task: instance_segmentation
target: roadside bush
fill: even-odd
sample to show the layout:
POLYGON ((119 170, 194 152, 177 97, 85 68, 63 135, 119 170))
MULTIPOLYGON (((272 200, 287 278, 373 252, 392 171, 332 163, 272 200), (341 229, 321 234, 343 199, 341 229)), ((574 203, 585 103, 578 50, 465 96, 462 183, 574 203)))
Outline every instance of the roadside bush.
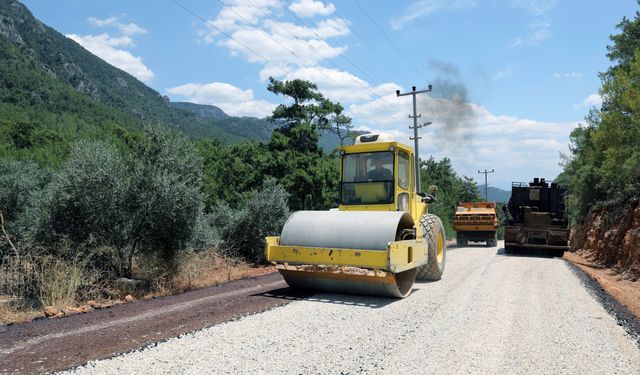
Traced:
POLYGON ((58 255, 67 259, 77 256, 77 249, 94 249, 91 255, 92 266, 105 270, 111 277, 120 276, 124 273, 131 275, 133 258, 137 253, 158 254, 169 270, 177 251, 191 244, 204 247, 216 242, 216 236, 203 213, 202 180, 202 162, 193 145, 184 137, 157 126, 145 127, 144 138, 132 146, 133 152, 123 155, 113 146, 102 142, 80 141, 73 146, 70 157, 54 175, 45 190, 41 205, 35 211, 37 221, 31 237, 39 244, 45 244, 48 249, 61 247, 55 245, 67 241, 78 246, 66 247, 75 253, 58 255))
POLYGON ((199 220, 202 216, 203 209, 202 182, 202 160, 192 144, 183 136, 158 126, 148 126, 144 128, 145 139, 133 156, 133 181, 128 197, 128 216, 132 227, 130 244, 132 242, 131 258, 136 250, 159 255, 169 268, 174 267, 173 262, 179 250, 187 247, 194 235, 199 220))
POLYGON ((50 175, 43 170, 34 163, 27 161, 17 161, 4 159, 0 159, 0 210, 2 210, 5 222, 5 228, 11 236, 18 240, 22 237, 26 231, 34 225, 33 209, 41 197, 43 189, 50 175))
POLYGON ((278 235, 289 215, 288 202, 288 192, 272 178, 267 178, 259 191, 250 193, 244 208, 234 212, 226 204, 218 204, 215 209, 214 222, 219 228, 222 241, 219 246, 223 251, 235 253, 250 262, 257 263, 265 263, 264 250, 264 237, 278 235))
POLYGON ((201 212, 198 218, 197 217, 192 237, 187 247, 194 251, 207 250, 216 247, 220 240, 220 236, 214 221, 215 221, 214 215, 201 212))
MULTIPOLYGON (((124 163, 115 147, 105 143, 92 141, 82 141, 74 145, 70 157, 53 177, 46 189, 43 201, 38 210, 38 220, 33 237, 41 244, 54 245, 63 241, 70 241, 80 246, 113 246, 117 248, 124 248, 129 230, 128 215, 125 198, 129 189, 129 180, 124 163)), ((63 254, 72 258, 75 254, 63 254)), ((76 249, 76 247, 66 247, 70 249, 76 249)))

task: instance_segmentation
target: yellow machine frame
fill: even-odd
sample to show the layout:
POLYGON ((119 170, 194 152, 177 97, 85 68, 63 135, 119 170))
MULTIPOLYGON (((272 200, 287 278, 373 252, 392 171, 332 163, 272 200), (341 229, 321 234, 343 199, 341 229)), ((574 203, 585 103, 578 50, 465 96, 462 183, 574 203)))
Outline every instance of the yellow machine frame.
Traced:
MULTIPOLYGON (((375 250, 326 248, 316 247, 283 246, 279 244, 280 237, 266 237, 266 259, 281 268, 295 270, 303 266, 331 266, 343 271, 345 267, 354 267, 371 270, 377 275, 384 276, 387 272, 398 273, 422 266, 427 263, 428 244, 424 237, 422 226, 419 225, 421 216, 428 212, 427 206, 422 197, 416 193, 415 180, 414 154, 411 148, 401 143, 395 142, 370 142, 344 146, 339 149, 341 157, 341 182, 343 177, 342 168, 342 156, 349 154, 388 151, 394 152, 394 202, 387 204, 346 205, 340 204, 337 210, 346 211, 399 211, 399 196, 406 192, 409 197, 408 211, 414 221, 415 239, 389 242, 385 251, 375 250), (398 152, 405 152, 409 157, 409 182, 407 188, 402 188, 399 183, 398 152)), ((442 260, 443 255, 444 239, 438 238, 437 242, 438 252, 438 261, 442 260)))

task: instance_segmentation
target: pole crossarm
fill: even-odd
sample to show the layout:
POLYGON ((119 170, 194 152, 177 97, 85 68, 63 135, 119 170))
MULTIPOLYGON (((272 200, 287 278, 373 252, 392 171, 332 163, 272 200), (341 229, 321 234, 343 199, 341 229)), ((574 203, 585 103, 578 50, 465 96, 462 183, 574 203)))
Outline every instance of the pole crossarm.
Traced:
POLYGON ((413 127, 409 125, 409 129, 414 130, 414 137, 410 137, 410 140, 414 140, 415 163, 416 179, 415 177, 416 185, 416 192, 420 192, 421 188, 420 177, 420 163, 418 145, 418 140, 422 138, 418 136, 418 129, 427 126, 431 124, 431 122, 427 122, 418 126, 417 119, 423 115, 417 114, 416 95, 433 91, 432 90, 432 85, 429 84, 427 89, 423 90, 416 90, 416 86, 412 86, 412 91, 405 93, 401 93, 400 90, 396 90, 397 97, 406 96, 411 95, 413 100, 413 115, 409 115, 408 117, 414 120, 413 127))
POLYGON ((477 170, 479 174, 484 174, 485 180, 484 186, 485 188, 485 201, 488 201, 488 184, 487 175, 495 172, 493 168, 489 171, 485 169, 484 171, 477 170))

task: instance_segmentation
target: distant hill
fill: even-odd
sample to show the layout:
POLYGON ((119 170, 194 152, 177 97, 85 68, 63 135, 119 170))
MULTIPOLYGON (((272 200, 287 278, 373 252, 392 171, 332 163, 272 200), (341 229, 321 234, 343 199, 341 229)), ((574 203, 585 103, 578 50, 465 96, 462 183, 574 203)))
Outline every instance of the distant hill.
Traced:
MULTIPOLYGON (((488 186, 487 192, 488 196, 488 200, 491 201, 506 203, 509 201, 511 195, 511 191, 507 191, 496 187, 488 186)), ((478 190, 479 194, 484 200, 484 185, 478 184, 478 190)))
POLYGON ((195 114, 201 118, 210 118, 208 119, 222 120, 231 117, 225 113, 222 109, 216 106, 210 105, 206 105, 198 104, 187 102, 170 102, 169 105, 175 108, 191 112, 195 114))
MULTIPOLYGON (((215 106, 209 105, 203 105, 186 102, 171 102, 170 106, 193 113, 203 119, 215 120, 220 125, 224 128, 226 132, 235 136, 247 139, 252 139, 260 141, 268 141, 277 125, 266 120, 252 117, 233 117, 228 115, 221 109, 215 106), (246 134, 248 131, 252 132, 251 137, 246 134)), ((321 131, 320 136, 319 145, 325 152, 329 154, 340 145, 340 138, 335 134, 328 131, 321 131)), ((351 144, 356 136, 365 133, 360 131, 352 131, 351 138, 345 139, 345 144, 351 144)))

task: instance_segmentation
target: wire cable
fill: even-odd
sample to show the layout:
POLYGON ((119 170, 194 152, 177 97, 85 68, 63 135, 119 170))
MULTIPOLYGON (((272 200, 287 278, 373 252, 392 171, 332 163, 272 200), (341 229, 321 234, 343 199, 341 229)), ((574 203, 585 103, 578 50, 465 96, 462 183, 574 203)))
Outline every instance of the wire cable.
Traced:
MULTIPOLYGON (((291 11, 288 6, 283 7, 286 9, 288 13, 292 15, 297 20, 304 25, 306 29, 313 33, 318 39, 329 45, 325 38, 318 34, 318 32, 311 27, 308 23, 295 14, 295 12, 291 11)), ((349 63, 353 67, 361 73, 372 81, 381 82, 381 80, 377 78, 372 76, 363 70, 357 65, 353 62, 345 55, 341 53, 340 57, 349 63)), ((272 19, 273 19, 282 27, 286 29, 286 27, 277 21, 274 17, 270 15, 272 19)), ((289 7, 292 3, 288 3, 289 7)), ((248 0, 252 3, 254 1, 248 0)), ((313 47, 315 51, 315 47, 311 46, 313 47)))
POLYGON ((207 20, 184 6, 176 0, 170 0, 175 4, 193 16, 201 21, 206 25, 214 29, 245 48, 263 60, 266 61, 279 69, 286 74, 290 75, 291 73, 286 69, 276 64, 253 49, 235 38, 231 35, 217 27, 207 20))
MULTIPOLYGON (((272 61, 244 43, 235 38, 230 34, 219 28, 204 18, 180 3, 176 0, 170 0, 175 4, 208 26, 214 29, 240 45, 261 59, 276 67, 288 76, 293 76, 294 74, 290 71, 272 61)), ((226 8, 248 23, 254 26, 266 35, 284 49, 301 60, 304 64, 303 66, 315 66, 320 69, 316 70, 326 77, 332 82, 334 78, 330 76, 322 69, 323 67, 317 64, 311 64, 293 51, 283 45, 277 41, 270 35, 254 23, 250 21, 230 8, 220 0, 216 0, 219 2, 226 8)), ((379 95, 369 87, 356 80, 355 83, 360 86, 379 99, 386 101, 390 98, 379 95)), ((341 71, 344 70, 329 60, 326 61, 337 70, 341 71)), ((311 31, 318 37, 324 41, 315 31, 307 26, 307 28, 311 31)), ((275 18, 268 13, 262 10, 262 11, 273 19, 275 18)), ((251 1, 255 8, 260 10, 258 6, 251 1)), ((316 50, 315 47, 311 46, 307 41, 303 41, 308 45, 316 50)), ((291 34, 299 40, 295 35, 291 34)))
MULTIPOLYGON (((291 31, 268 11, 254 3, 252 0, 248 0, 255 8, 261 11, 277 23, 281 27, 296 39, 304 43, 314 50, 318 51, 314 46, 304 39, 295 34, 291 31)), ((328 45, 331 45, 305 22, 298 17, 286 7, 284 8, 304 25, 307 29, 328 45)), ((365 72, 348 59, 347 57, 340 53, 340 57, 351 64, 356 69, 371 79, 375 81, 376 79, 372 77, 365 72)), ((370 87, 364 85, 358 81, 355 82, 357 84, 378 98, 382 98, 380 95, 372 91, 370 87)), ((345 70, 328 59, 327 62, 337 70, 343 71, 345 70)), ((320 71, 323 75, 331 80, 334 79, 322 71, 320 71)))
POLYGON ((359 2, 358 0, 354 0, 354 1, 366 16, 394 48, 405 60, 426 82, 427 80, 426 78, 415 66, 407 57, 396 45, 386 34, 382 29, 373 19, 359 2))

